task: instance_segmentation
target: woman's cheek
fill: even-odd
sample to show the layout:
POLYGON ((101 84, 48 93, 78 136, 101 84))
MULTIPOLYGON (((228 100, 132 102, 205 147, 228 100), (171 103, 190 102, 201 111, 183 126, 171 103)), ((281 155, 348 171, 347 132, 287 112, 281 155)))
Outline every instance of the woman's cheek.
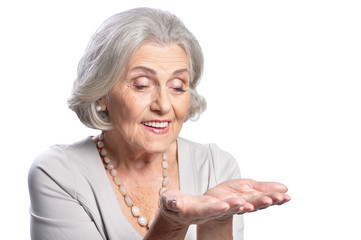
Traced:
POLYGON ((182 118, 182 120, 184 120, 188 111, 190 103, 190 97, 188 93, 187 95, 183 97, 185 98, 177 99, 176 105, 177 104, 177 112, 176 114, 180 117, 178 118, 182 118))

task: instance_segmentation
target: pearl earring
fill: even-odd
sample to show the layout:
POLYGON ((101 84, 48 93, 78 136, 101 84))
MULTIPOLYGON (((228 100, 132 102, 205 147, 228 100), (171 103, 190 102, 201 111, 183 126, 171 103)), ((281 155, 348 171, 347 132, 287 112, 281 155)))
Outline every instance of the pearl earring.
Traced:
POLYGON ((102 109, 103 108, 99 105, 96 106, 96 111, 100 112, 102 109))

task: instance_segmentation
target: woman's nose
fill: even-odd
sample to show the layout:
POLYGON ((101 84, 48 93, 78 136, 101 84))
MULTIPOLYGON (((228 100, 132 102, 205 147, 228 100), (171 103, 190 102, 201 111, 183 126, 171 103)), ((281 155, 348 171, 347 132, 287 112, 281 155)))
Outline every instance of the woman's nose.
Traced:
POLYGON ((150 107, 152 111, 155 111, 159 113, 159 114, 163 114, 168 113, 171 109, 171 103, 169 94, 165 88, 163 89, 159 88, 157 92, 155 94, 154 92, 154 97, 150 107))

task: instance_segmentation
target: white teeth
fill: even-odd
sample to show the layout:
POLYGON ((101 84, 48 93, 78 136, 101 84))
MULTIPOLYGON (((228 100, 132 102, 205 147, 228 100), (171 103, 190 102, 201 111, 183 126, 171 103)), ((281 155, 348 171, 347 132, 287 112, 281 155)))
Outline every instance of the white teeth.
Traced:
POLYGON ((168 126, 168 122, 143 122, 144 125, 157 128, 164 128, 168 126))

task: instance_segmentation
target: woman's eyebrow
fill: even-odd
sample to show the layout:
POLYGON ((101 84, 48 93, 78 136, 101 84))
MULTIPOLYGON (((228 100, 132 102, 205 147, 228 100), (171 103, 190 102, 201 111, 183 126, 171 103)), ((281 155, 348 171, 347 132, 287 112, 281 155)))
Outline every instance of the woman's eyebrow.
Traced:
POLYGON ((141 70, 151 75, 157 75, 156 71, 155 71, 152 69, 142 66, 138 66, 133 68, 132 67, 131 71, 140 70, 141 70))
MULTIPOLYGON (((156 71, 147 67, 142 66, 139 66, 132 68, 131 71, 140 70, 141 70, 151 75, 157 75, 156 71)), ((188 72, 188 69, 186 68, 182 69, 180 69, 173 72, 173 76, 179 75, 185 72, 188 72)))
POLYGON ((173 76, 179 75, 185 72, 188 72, 188 69, 186 68, 182 69, 180 69, 173 72, 173 76))

